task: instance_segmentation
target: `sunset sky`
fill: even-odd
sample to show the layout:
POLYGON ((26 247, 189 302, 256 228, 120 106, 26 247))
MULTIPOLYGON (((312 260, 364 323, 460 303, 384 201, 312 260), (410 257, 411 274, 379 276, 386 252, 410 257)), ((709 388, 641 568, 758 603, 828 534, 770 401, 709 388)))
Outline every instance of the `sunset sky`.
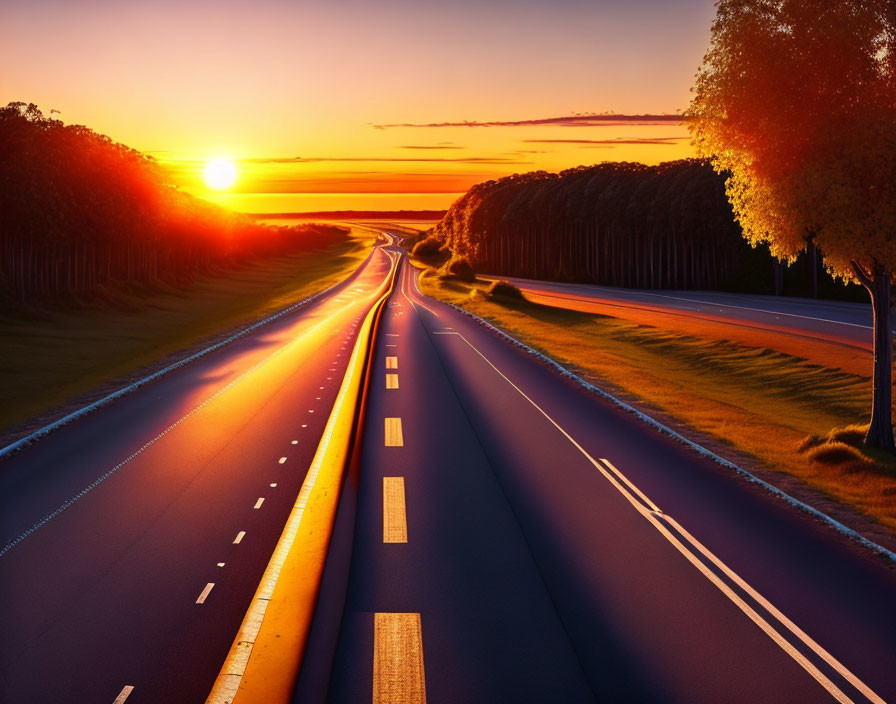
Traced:
POLYGON ((0 100, 33 102, 68 123, 81 123, 158 158, 185 189, 209 196, 199 176, 207 159, 220 156, 236 159, 240 174, 233 194, 214 198, 245 211, 363 208, 443 208, 473 183, 517 172, 560 169, 609 160, 658 162, 692 155, 687 133, 674 116, 688 105, 691 82, 708 44, 714 0, 279 0, 155 1, 0 0, 0 100), (606 112, 653 117, 652 121, 584 119, 580 115, 606 112))

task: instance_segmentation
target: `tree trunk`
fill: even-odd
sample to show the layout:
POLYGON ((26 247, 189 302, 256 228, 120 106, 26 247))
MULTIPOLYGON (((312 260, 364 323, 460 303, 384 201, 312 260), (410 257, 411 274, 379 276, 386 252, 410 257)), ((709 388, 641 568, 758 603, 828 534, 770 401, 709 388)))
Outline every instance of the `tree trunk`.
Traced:
POLYGON ((873 395, 871 420, 865 441, 867 446, 880 448, 896 454, 896 445, 894 441, 892 421, 892 360, 891 337, 889 320, 890 302, 891 274, 881 266, 877 266, 869 272, 853 261, 853 270, 870 295, 874 316, 874 324, 873 395))

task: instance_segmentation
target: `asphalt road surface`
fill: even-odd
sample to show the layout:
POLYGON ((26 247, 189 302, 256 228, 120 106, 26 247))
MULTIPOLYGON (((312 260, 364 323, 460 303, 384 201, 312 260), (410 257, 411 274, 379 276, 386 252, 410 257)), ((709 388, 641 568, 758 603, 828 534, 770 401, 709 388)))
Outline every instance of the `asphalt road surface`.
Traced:
MULTIPOLYGON (((759 702, 896 701, 896 573, 885 562, 585 390, 473 319, 418 292, 414 270, 404 261, 383 317, 375 348, 358 477, 348 481, 296 701, 322 696, 332 702, 759 702)), ((323 298, 73 423, 0 464, 0 614, 4 631, 0 654, 0 702, 14 702, 203 702, 232 642, 310 463, 344 372, 356 329, 390 270, 390 256, 380 247, 351 279, 323 298)))
POLYGON ((0 465, 0 703, 110 703, 126 693, 128 702, 203 703, 223 662, 301 486, 341 382, 359 322, 374 301, 376 291, 389 274, 391 259, 378 248, 354 275, 331 293, 47 436, 0 465))
POLYGON ((870 304, 811 299, 738 294, 704 291, 650 291, 579 284, 548 282, 509 277, 484 277, 489 279, 500 278, 514 283, 534 302, 588 312, 606 313, 614 308, 667 313, 685 317, 733 324, 738 326, 784 332, 814 339, 851 345, 863 349, 871 349, 873 316, 870 304))
MULTIPOLYGON (((834 532, 601 400, 471 318, 418 293, 414 269, 404 264, 378 340, 365 432, 346 599, 329 680, 322 684, 329 702, 699 702, 896 702, 896 573, 881 560, 853 546, 834 532)), ((296 702, 320 692, 320 657, 313 672, 302 670, 296 702)))

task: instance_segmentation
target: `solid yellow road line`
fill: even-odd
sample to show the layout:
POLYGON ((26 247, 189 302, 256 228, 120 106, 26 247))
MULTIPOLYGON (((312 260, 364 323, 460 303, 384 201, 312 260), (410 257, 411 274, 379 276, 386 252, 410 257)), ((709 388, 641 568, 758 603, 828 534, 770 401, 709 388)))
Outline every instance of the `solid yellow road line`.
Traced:
POLYGON ((403 477, 384 477, 383 482, 383 543, 407 543, 407 534, 405 486, 403 477))
POLYGON ((403 438, 401 418, 385 418, 385 446, 392 447, 403 446, 403 438))
POLYGON ((388 373, 386 376, 386 389, 399 389, 398 374, 392 373, 388 373))
POLYGON ((397 356, 386 356, 386 369, 398 369, 398 360, 397 356))
POLYGON ((419 613, 375 613, 374 630, 373 704, 425 704, 426 700, 422 640, 421 618, 419 613))

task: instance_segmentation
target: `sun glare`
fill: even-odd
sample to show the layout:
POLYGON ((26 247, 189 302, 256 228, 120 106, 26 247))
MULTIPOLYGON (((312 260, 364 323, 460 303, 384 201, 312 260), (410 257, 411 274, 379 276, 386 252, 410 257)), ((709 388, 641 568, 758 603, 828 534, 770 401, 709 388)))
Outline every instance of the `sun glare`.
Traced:
POLYGON ((235 164, 231 160, 223 158, 216 158, 209 161, 206 165, 203 172, 203 177, 204 181, 209 188, 216 190, 223 190, 231 187, 235 182, 237 178, 237 170, 235 164))

